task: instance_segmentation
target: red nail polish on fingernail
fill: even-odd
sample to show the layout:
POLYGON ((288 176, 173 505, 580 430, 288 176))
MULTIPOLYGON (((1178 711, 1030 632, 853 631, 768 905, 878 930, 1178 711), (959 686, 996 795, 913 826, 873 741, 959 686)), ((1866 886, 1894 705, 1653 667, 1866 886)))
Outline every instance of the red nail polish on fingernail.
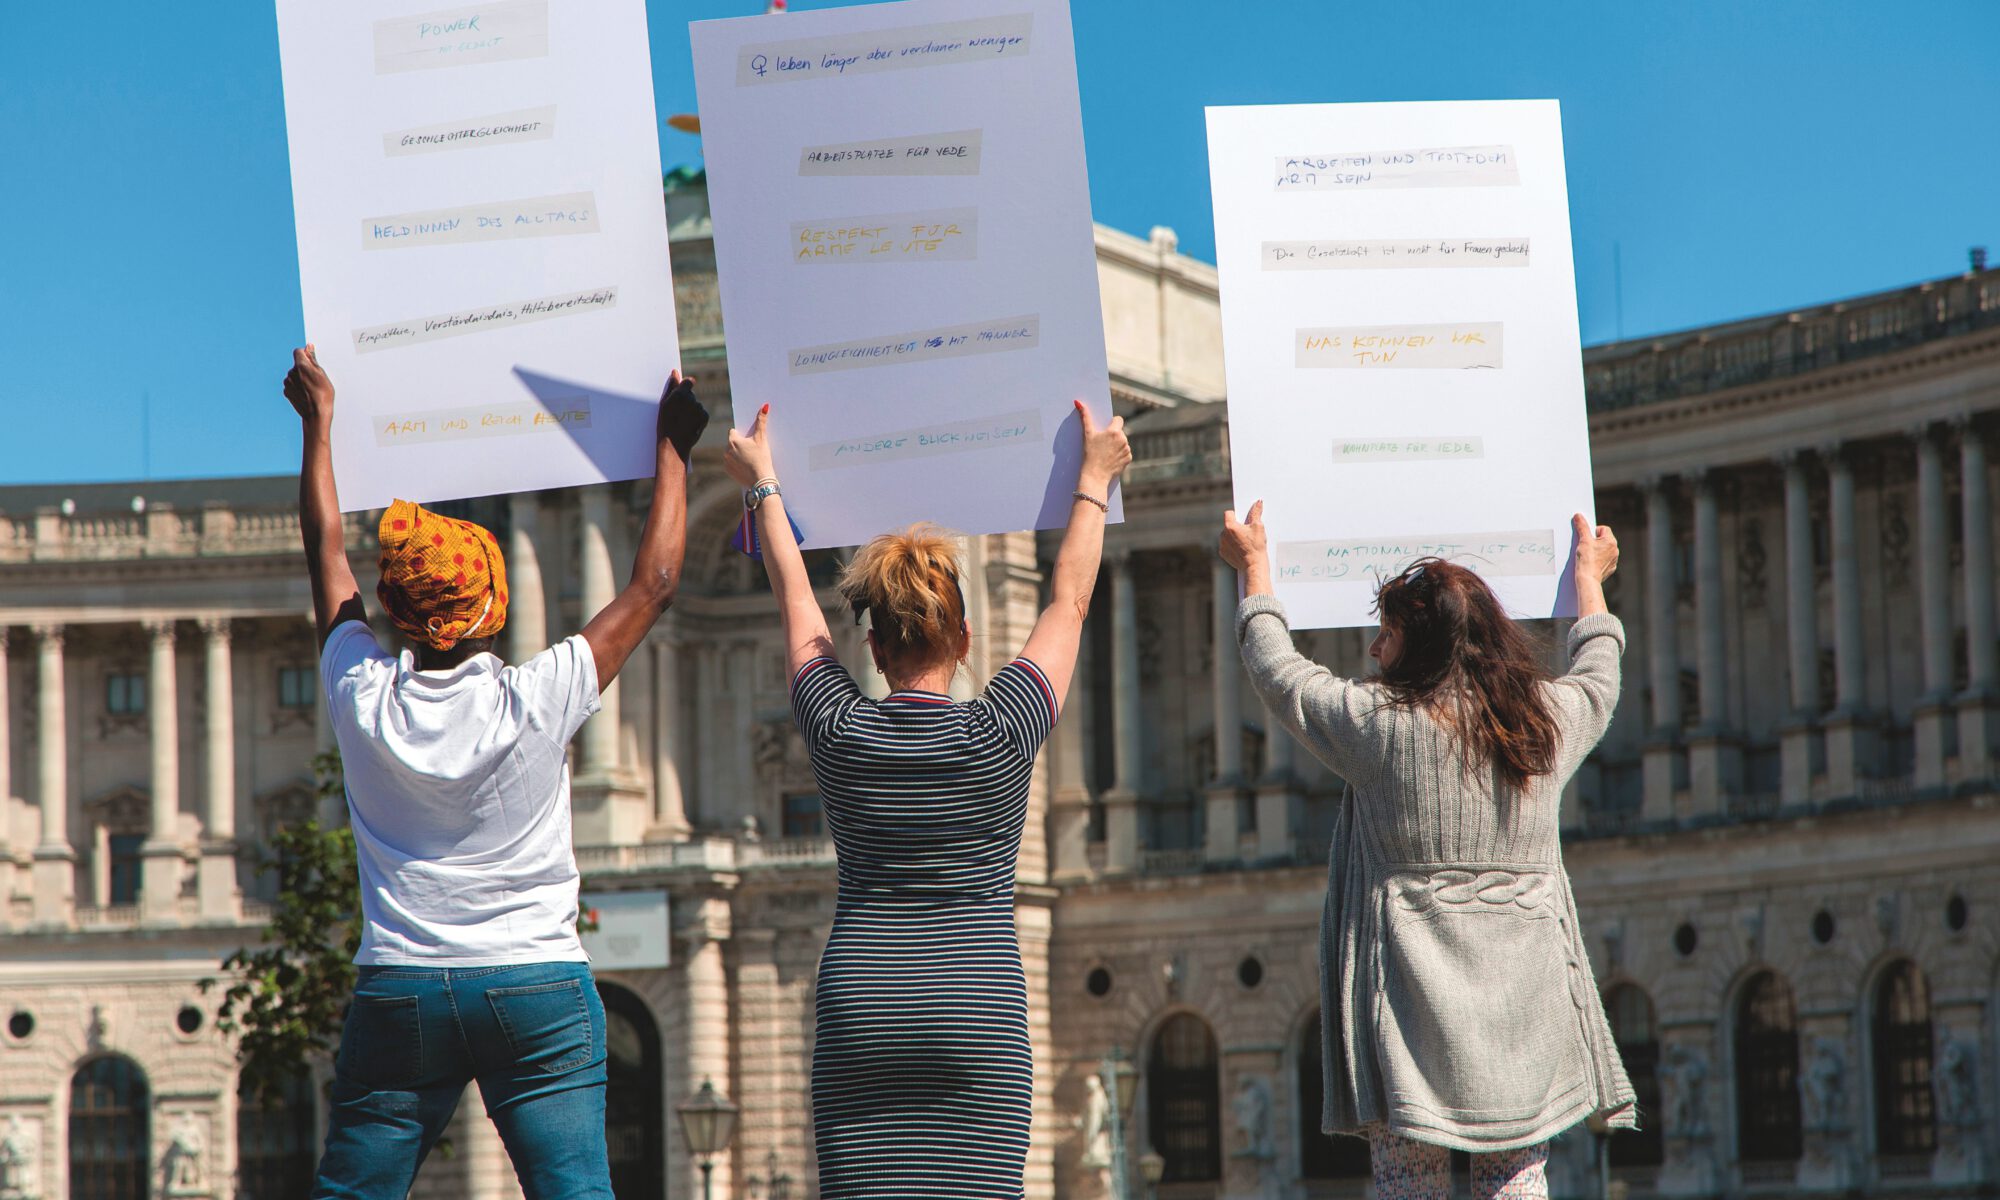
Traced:
POLYGON ((768 402, 762 406, 761 412, 767 415, 770 410, 770 406, 768 402))

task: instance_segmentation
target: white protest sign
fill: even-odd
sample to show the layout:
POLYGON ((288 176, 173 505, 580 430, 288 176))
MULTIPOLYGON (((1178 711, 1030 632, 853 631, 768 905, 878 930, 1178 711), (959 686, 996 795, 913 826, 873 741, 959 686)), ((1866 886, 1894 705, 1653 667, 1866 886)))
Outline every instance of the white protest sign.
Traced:
POLYGON ((1433 554, 1477 570, 1517 617, 1573 616, 1571 515, 1594 512, 1559 108, 1553 100, 1228 107, 1207 109, 1236 505, 1265 500, 1276 588, 1296 628, 1369 626, 1376 583, 1433 554))
POLYGON ((907 0, 900 2, 694 23, 691 29, 731 382, 738 423, 746 429, 763 403, 771 403, 776 467, 806 546, 852 545, 920 518, 969 534, 1061 526, 1071 509, 1081 442, 1072 402, 1083 398, 1102 423, 1112 416, 1067 0, 907 0))
POLYGON ((657 397, 679 358, 643 0, 611 0, 589 5, 517 0, 440 7, 440 0, 277 0, 306 331, 337 388, 333 457, 341 504, 348 511, 386 506, 393 498, 432 501, 652 475, 657 397))

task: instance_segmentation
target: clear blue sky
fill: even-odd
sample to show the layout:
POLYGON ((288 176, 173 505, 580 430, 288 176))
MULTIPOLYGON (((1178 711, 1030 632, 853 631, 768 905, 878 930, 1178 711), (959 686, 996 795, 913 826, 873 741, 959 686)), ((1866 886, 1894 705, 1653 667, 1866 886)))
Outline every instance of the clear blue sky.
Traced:
MULTIPOLYGON (((1622 332, 1630 337, 1822 302, 1962 271, 1970 244, 2000 245, 2000 157, 1992 146, 2000 99, 2000 3, 1988 0, 1652 0, 1607 4, 1594 0, 1416 0, 1376 9, 1318 0, 1073 0, 1095 218, 1142 235, 1155 223, 1176 227, 1187 252, 1209 258, 1212 242, 1201 106, 1211 103, 1555 97, 1563 102, 1582 328, 1587 343, 1620 335, 1612 249, 1623 256, 1622 332)), ((296 426, 276 389, 301 328, 274 14, 263 0, 178 5, 114 0, 84 7, 12 2, 0 32, 0 483, 116 479, 160 478, 295 471, 296 426), (150 457, 140 433, 144 397, 150 396, 150 457)), ((648 0, 660 114, 693 108, 686 21, 761 10, 761 0, 648 0)), ((698 160, 696 140, 662 129, 666 165, 698 160)))

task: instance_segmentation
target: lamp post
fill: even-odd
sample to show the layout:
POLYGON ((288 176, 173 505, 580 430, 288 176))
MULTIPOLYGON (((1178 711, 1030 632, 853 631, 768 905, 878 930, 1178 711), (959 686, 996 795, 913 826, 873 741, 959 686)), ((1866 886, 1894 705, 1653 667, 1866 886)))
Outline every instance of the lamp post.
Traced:
POLYGON ((695 1096, 677 1106, 688 1151, 698 1159, 703 1181, 703 1200, 711 1200, 712 1158, 729 1146, 734 1133, 739 1110, 737 1105, 713 1088, 712 1081, 706 1078, 695 1096))
POLYGON ((767 1156, 767 1172, 763 1178, 751 1177, 748 1182, 753 1200, 791 1200, 790 1190, 793 1181, 789 1174, 780 1172, 780 1156, 774 1148, 767 1156))
POLYGON ((1147 1200, 1157 1200, 1158 1185, 1164 1174, 1165 1164, 1164 1158, 1156 1152, 1150 1151, 1140 1157, 1139 1163, 1141 1174, 1147 1185, 1147 1200))
POLYGON ((1600 1113, 1592 1112, 1586 1119, 1586 1127, 1596 1138, 1599 1193, 1601 1200, 1609 1200, 1611 1192, 1608 1152, 1611 1130, 1606 1119, 1600 1113))
POLYGON ((1103 1060, 1100 1072, 1106 1094, 1112 1100, 1109 1120, 1112 1149, 1112 1194, 1115 1200, 1131 1200, 1127 1167, 1127 1154, 1125 1142, 1125 1124, 1136 1096, 1138 1077, 1122 1047, 1114 1046, 1103 1060))

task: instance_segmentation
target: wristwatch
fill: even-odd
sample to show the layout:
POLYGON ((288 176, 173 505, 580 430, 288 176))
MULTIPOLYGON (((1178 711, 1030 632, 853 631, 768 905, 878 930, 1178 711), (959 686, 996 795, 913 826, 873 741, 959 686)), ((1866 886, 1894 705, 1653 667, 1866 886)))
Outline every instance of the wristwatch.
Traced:
POLYGON ((777 479, 765 479, 759 481, 755 486, 744 493, 744 506, 747 511, 755 511, 763 501, 773 496, 782 495, 777 479))

